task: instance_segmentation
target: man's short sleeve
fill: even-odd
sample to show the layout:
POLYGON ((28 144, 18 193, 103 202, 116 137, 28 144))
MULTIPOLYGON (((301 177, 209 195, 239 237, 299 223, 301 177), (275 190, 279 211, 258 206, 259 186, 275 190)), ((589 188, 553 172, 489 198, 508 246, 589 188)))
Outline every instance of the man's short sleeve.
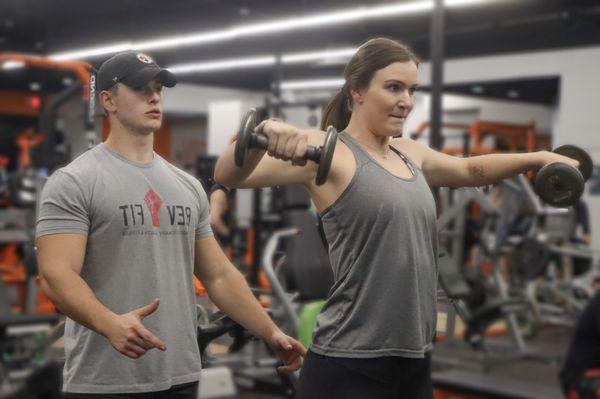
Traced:
POLYGON ((43 188, 39 204, 38 217, 36 225, 36 238, 46 235, 64 233, 76 233, 88 235, 90 223, 88 203, 85 197, 82 188, 74 178, 65 172, 58 170, 50 177, 43 188))
POLYGON ((195 233, 196 239, 204 237, 213 235, 212 229, 210 225, 210 207, 206 192, 205 192, 200 183, 194 185, 198 193, 199 209, 199 213, 198 222, 195 233))

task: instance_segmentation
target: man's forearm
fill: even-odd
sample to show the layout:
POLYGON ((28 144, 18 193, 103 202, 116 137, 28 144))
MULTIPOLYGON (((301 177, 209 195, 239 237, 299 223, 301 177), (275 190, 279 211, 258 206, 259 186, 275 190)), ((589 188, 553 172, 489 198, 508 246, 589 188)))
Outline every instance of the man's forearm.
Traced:
POLYGON ((272 335, 278 328, 273 322, 258 302, 252 293, 245 279, 239 271, 233 267, 228 267, 222 276, 210 282, 204 282, 205 287, 211 299, 217 307, 257 336, 264 339, 272 335))
POLYGON ((502 180, 530 170, 536 170, 542 167, 546 162, 544 151, 539 152, 516 154, 493 154, 470 157, 466 159, 470 186, 480 186, 497 183, 502 180))
POLYGON ((41 278, 41 285, 45 293, 62 312, 67 316, 78 323, 100 334, 105 335, 104 328, 115 314, 111 311, 99 301, 85 281, 76 273, 72 271, 66 271, 66 272, 50 277, 41 278))

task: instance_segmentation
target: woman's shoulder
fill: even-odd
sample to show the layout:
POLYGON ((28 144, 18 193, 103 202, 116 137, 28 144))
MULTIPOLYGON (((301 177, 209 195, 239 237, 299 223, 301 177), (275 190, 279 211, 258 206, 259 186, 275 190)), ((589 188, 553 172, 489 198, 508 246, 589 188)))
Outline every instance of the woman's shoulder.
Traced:
POLYGON ((410 158, 420 169, 429 147, 412 139, 408 138, 401 137, 390 140, 390 145, 394 148, 398 150, 410 158))
MULTIPOLYGON (((325 140, 326 136, 326 132, 321 131, 317 130, 306 130, 305 132, 308 138, 308 145, 319 147, 324 145, 325 140)), ((354 160, 354 158, 351 151, 346 144, 338 138, 335 146, 334 159, 334 164, 336 158, 350 159, 354 160)))

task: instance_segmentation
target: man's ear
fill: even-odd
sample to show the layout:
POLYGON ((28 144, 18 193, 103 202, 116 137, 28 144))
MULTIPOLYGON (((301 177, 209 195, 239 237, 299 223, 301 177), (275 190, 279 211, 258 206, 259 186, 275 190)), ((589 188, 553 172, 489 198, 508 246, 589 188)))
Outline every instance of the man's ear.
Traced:
POLYGON ((107 90, 103 90, 99 95, 99 100, 102 106, 105 110, 107 112, 114 112, 116 111, 116 107, 114 99, 114 94, 107 90))

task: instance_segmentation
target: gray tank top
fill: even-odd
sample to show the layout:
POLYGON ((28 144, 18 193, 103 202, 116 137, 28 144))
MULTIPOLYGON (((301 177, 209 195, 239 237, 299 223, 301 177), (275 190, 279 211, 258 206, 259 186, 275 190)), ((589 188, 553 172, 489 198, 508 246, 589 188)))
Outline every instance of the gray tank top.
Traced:
POLYGON ((334 282, 325 305, 318 319, 311 350, 322 355, 344 357, 367 358, 390 356, 420 358, 431 349, 436 322, 437 268, 438 249, 435 200, 421 170, 405 155, 394 149, 412 171, 412 178, 404 179, 393 175, 372 158, 347 132, 341 132, 339 137, 353 152, 357 166, 351 182, 337 200, 322 213, 322 223, 329 246, 329 253, 334 275, 334 282))

